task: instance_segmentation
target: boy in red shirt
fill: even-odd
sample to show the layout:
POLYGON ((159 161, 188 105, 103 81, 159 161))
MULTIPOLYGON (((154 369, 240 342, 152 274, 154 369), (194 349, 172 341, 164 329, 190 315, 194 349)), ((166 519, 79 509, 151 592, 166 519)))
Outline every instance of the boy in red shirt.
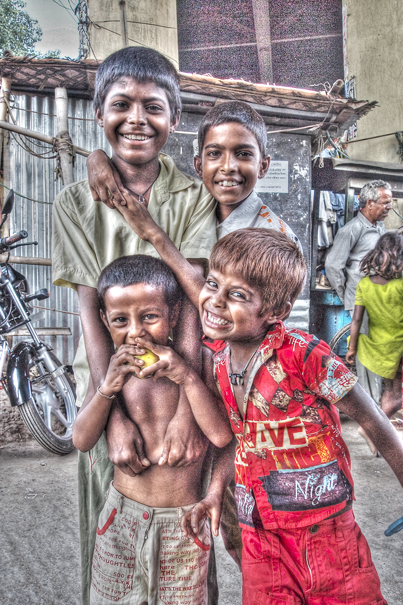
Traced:
MULTIPOLYGON (((307 267, 297 245, 284 235, 273 230, 243 229, 226 236, 215 245, 211 256, 208 278, 204 281, 167 241, 165 257, 173 267, 177 265, 177 277, 195 305, 197 297, 207 346, 214 354, 215 376, 238 444, 236 455, 236 497, 243 542, 243 605, 322 604, 386 605, 367 543, 354 519, 352 510, 353 490, 349 452, 342 438, 337 407, 360 424, 376 445, 403 486, 403 447, 385 415, 359 385, 357 379, 322 341, 297 329, 286 327, 282 320, 287 317, 305 281, 307 267)), ((182 360, 171 350, 138 338, 139 346, 149 348, 161 358, 157 363, 142 371, 140 375, 171 376, 183 384, 191 379, 182 360)), ((190 402, 197 422, 207 437, 213 436, 220 411, 213 405, 190 402)), ((191 534, 197 534, 199 522, 207 513, 202 501, 183 517, 182 527, 191 534)))

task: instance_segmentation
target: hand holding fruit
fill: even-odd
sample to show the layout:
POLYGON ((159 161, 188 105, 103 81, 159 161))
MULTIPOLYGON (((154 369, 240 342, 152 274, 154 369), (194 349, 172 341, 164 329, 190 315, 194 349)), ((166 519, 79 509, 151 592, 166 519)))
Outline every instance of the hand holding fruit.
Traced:
POLYGON ((158 345, 144 338, 136 338, 138 347, 150 352, 156 356, 158 360, 151 365, 143 366, 141 370, 137 375, 141 378, 147 378, 151 376, 156 380, 165 376, 177 384, 183 384, 189 372, 189 368, 184 361, 171 347, 158 345))
MULTIPOLYGON (((106 377, 100 388, 104 395, 109 396, 119 392, 123 387, 126 381, 134 374, 138 377, 140 370, 144 367, 144 363, 141 358, 146 356, 142 349, 135 345, 130 344, 126 344, 119 347, 118 351, 111 357, 106 377)), ((148 365, 153 362, 149 361, 148 365)))

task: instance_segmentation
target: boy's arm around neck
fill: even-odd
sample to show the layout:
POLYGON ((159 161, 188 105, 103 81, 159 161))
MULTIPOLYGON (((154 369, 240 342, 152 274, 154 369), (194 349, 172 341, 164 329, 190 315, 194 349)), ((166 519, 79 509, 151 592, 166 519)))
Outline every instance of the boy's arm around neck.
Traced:
POLYGON ((343 397, 336 405, 340 410, 359 423, 371 440, 390 466, 403 488, 403 445, 396 431, 385 414, 375 403, 359 384, 357 383, 348 394, 343 397))
POLYGON ((170 267, 185 293, 196 308, 198 308, 199 302, 199 295, 204 285, 205 281, 199 270, 187 261, 179 251, 167 235, 155 222, 148 211, 145 204, 141 204, 133 197, 127 201, 127 206, 116 206, 126 221, 140 238, 151 243, 164 261, 170 267))

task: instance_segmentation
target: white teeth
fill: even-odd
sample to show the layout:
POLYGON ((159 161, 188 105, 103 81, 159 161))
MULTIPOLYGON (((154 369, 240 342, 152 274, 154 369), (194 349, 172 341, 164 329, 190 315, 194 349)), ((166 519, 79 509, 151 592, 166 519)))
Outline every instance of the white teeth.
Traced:
POLYGON ((239 185, 239 183, 235 181, 231 181, 225 180, 226 181, 221 181, 220 180, 219 185, 226 187, 230 187, 239 185))
POLYGON ((135 135, 123 134, 122 136, 130 140, 134 140, 143 141, 149 139, 150 137, 143 135, 135 135))
POLYGON ((218 318, 217 316, 213 316, 210 312, 207 312, 207 316, 210 322, 220 325, 228 325, 231 323, 223 319, 218 318))

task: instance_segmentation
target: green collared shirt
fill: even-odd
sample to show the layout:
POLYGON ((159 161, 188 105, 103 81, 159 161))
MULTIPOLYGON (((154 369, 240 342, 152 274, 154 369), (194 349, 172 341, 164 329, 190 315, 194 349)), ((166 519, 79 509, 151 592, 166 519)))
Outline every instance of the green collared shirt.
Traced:
MULTIPOLYGON (((119 211, 110 209, 102 203, 93 201, 87 179, 66 187, 56 198, 53 209, 53 235, 52 250, 53 281, 56 285, 74 288, 77 284, 96 288, 100 273, 110 262, 122 256, 137 254, 158 255, 151 244, 138 238, 119 211)), ((151 215, 156 222, 166 233, 186 258, 195 258, 208 259, 216 238, 215 228, 216 222, 215 208, 216 203, 201 182, 179 171, 170 157, 160 153, 160 173, 152 188, 148 208, 151 215)))

